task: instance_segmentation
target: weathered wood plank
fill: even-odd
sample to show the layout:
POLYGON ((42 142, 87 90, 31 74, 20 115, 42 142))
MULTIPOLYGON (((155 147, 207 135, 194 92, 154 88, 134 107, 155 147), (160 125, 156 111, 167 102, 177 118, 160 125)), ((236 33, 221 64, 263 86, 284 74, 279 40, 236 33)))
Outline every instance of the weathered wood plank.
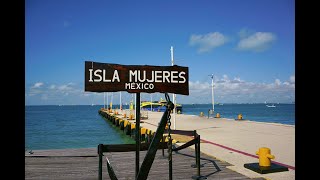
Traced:
MULTIPOLYGON (((98 179, 98 156, 94 157, 94 151, 96 156, 98 152, 94 149, 86 149, 81 152, 81 150, 74 150, 34 151, 34 154, 25 156, 25 179, 76 179, 85 180, 98 179)), ((103 179, 110 179, 108 174, 105 156, 109 159, 112 166, 119 180, 134 180, 135 172, 135 152, 109 152, 104 153, 103 164, 103 179)), ((249 180, 250 178, 229 169, 225 167, 232 165, 218 160, 205 154, 201 153, 201 157, 200 164, 205 166, 201 168, 201 175, 207 177, 207 179, 238 179, 249 180)), ((197 175, 197 169, 190 166, 195 163, 194 149, 188 148, 173 154, 173 179, 192 179, 192 176, 197 175)), ((148 177, 149 180, 158 179, 165 180, 169 179, 169 172, 167 154, 168 156, 167 150, 165 150, 165 157, 162 156, 162 151, 158 150, 153 164, 148 177)), ((146 151, 141 151, 140 156, 141 160, 145 157, 146 151)))

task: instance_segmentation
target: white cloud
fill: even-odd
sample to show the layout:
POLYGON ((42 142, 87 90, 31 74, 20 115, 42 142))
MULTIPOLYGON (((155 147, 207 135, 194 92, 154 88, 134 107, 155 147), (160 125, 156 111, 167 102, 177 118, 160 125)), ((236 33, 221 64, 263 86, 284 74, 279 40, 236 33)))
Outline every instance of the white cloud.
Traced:
MULTIPOLYGON (((214 87, 215 101, 224 103, 253 102, 291 102, 295 101, 295 76, 293 75, 284 80, 276 79, 272 82, 266 83, 249 82, 244 80, 239 77, 229 77, 226 74, 222 76, 214 76, 214 87)), ((34 88, 34 84, 27 85, 26 90, 26 103, 42 104, 89 104, 93 103, 98 104, 103 104, 103 93, 84 92, 83 84, 81 85, 70 83, 65 84, 46 85, 36 85, 42 88, 34 88)), ((211 103, 211 77, 207 82, 193 81, 189 81, 189 96, 182 96, 178 95, 177 100, 178 103, 211 103)), ((129 103, 133 95, 124 92, 122 95, 122 103, 129 103)), ((164 93, 153 93, 153 100, 157 100, 164 97, 164 93)), ((119 103, 119 93, 113 93, 113 102, 119 103)), ((151 95, 147 93, 142 93, 143 100, 149 100, 151 95)), ((106 93, 106 99, 109 99, 109 104, 110 102, 112 93, 106 93)))
POLYGON ((189 81, 189 89, 192 90, 201 90, 206 89, 210 86, 212 85, 208 83, 209 82, 203 83, 201 83, 198 81, 195 82, 189 81))
POLYGON ((232 83, 239 83, 243 82, 239 77, 235 77, 231 82, 232 83))
POLYGON ((75 101, 77 104, 81 104, 81 99, 82 95, 84 92, 83 86, 80 86, 74 83, 68 83, 64 84, 39 84, 35 87, 37 87, 41 86, 41 88, 33 88, 36 86, 32 84, 27 85, 26 88, 26 92, 25 92, 27 95, 26 100, 26 104, 50 104, 48 105, 55 104, 73 104, 75 101))
POLYGON ((276 86, 280 86, 281 85, 281 81, 279 79, 275 79, 275 84, 276 86))
MULTIPOLYGON (((266 101, 271 102, 290 102, 294 101, 295 86, 287 82, 281 83, 281 79, 276 79, 271 83, 263 83, 249 82, 242 80, 238 76, 230 80, 227 75, 223 75, 223 77, 214 79, 214 90, 215 98, 216 102, 234 103, 239 102, 262 102, 266 101)), ((198 81, 194 82, 190 81, 189 84, 189 88, 190 96, 181 100, 188 99, 195 103, 211 103, 211 83, 205 82, 202 83, 198 81)), ((294 76, 294 75, 289 78, 291 82, 294 76)))
POLYGON ((50 85, 49 89, 55 89, 57 87, 54 85, 50 85))
POLYGON ((43 91, 44 83, 40 82, 38 82, 32 85, 30 85, 29 90, 25 93, 29 96, 34 96, 42 93, 43 91))
POLYGON ((291 75, 293 76, 290 76, 289 80, 283 83, 283 84, 293 87, 295 87, 295 75, 291 75))
POLYGON ((78 88, 74 87, 77 85, 74 83, 70 83, 66 84, 58 85, 53 84, 45 86, 44 83, 40 82, 38 82, 33 85, 29 85, 29 87, 26 87, 26 92, 28 96, 34 96, 38 95, 49 94, 54 96, 61 93, 68 94, 76 94, 81 93, 82 90, 83 92, 83 89, 78 88))
MULTIPOLYGON (((257 32, 247 37, 243 38, 239 41, 238 46, 237 46, 239 50, 251 50, 256 52, 260 52, 266 50, 271 44, 273 42, 276 40, 276 36, 272 33, 268 32, 257 32)), ((244 35, 240 36, 243 37, 243 36, 244 35)))
POLYGON ((39 88, 45 84, 41 82, 38 82, 34 84, 32 88, 39 88))
POLYGON ((293 76, 290 76, 290 83, 295 84, 295 75, 291 75, 293 76))
POLYGON ((73 88, 69 85, 71 84, 65 84, 67 85, 62 85, 58 87, 58 90, 65 91, 70 90, 73 88))
POLYGON ((210 33, 202 35, 191 35, 189 41, 189 45, 194 46, 198 46, 198 52, 201 53, 208 52, 212 50, 217 47, 221 46, 227 42, 227 37, 222 34, 218 32, 214 32, 210 33))
POLYGON ((230 80, 229 79, 228 76, 224 74, 222 79, 226 82, 230 80))

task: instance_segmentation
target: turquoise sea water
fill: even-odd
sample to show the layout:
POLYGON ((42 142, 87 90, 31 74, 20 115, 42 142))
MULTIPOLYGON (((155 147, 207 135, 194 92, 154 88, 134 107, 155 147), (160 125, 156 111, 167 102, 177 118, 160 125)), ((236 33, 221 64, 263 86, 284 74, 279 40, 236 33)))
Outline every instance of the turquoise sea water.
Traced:
MULTIPOLYGON (((130 143, 135 144, 134 140, 127 136, 108 122, 107 122, 98 114, 98 110, 103 107, 98 105, 94 106, 84 105, 74 106, 25 106, 25 145, 26 149, 40 150, 41 149, 54 149, 77 148, 88 148, 92 147, 96 148, 98 144, 126 144, 130 143)), ((295 125, 295 108, 294 104, 276 104, 276 108, 269 108, 264 105, 266 104, 224 104, 224 105, 215 105, 215 113, 220 113, 221 117, 223 117, 235 119, 240 112, 243 116, 243 119, 264 122, 272 122, 295 125)), ((207 116, 208 110, 212 108, 212 105, 208 104, 185 104, 183 107, 183 114, 198 115, 202 112, 207 116)))
POLYGON ((125 135, 117 128, 113 128, 111 124, 103 119, 98 113, 98 110, 103 106, 25 106, 25 148, 30 149, 54 149, 77 148, 82 148, 97 147, 98 144, 116 144, 135 143, 132 139, 125 135))
MULTIPOLYGON (((295 125, 295 104, 273 104, 277 107, 272 108, 265 105, 267 104, 225 104, 221 105, 215 105, 214 107, 215 111, 214 114, 219 113, 221 117, 235 119, 239 116, 237 115, 242 113, 243 119, 262 122, 268 122, 279 123, 284 124, 295 125)), ((183 114, 198 115, 202 112, 207 116, 208 114, 208 110, 212 108, 212 104, 195 104, 191 105, 183 105, 183 114)))

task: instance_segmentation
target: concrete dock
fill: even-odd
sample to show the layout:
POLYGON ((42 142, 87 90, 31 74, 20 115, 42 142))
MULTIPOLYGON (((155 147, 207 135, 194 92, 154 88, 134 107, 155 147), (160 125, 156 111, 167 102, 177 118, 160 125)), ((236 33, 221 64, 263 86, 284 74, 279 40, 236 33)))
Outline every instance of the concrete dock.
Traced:
MULTIPOLYGON (((252 178, 261 177, 274 180, 282 180, 295 179, 295 126, 273 123, 256 122, 244 119, 245 120, 240 120, 221 118, 203 117, 192 115, 176 114, 176 121, 171 115, 171 128, 174 129, 174 123, 177 130, 197 130, 197 132, 201 137, 201 152, 231 164, 228 168, 252 178), (271 149, 271 152, 275 157, 272 162, 288 167, 289 171, 264 174, 260 174, 243 167, 245 163, 255 163, 259 161, 256 153, 260 147, 267 147, 271 149)), ((141 126, 153 130, 157 129, 157 125, 161 118, 162 114, 161 112, 152 112, 148 111, 148 119, 142 121, 141 126)))

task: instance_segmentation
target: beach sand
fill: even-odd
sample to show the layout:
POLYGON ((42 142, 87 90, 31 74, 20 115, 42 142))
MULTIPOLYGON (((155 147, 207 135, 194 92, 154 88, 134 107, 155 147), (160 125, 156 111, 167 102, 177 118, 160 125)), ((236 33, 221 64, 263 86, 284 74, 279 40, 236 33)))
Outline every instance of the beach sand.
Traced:
MULTIPOLYGON (((258 122, 247 120, 238 120, 222 118, 212 118, 181 114, 176 114, 176 119, 174 123, 174 116, 171 114, 171 128, 174 129, 174 125, 176 130, 197 130, 197 132, 203 140, 201 144, 201 152, 214 157, 220 160, 225 161, 233 165, 228 168, 252 178, 263 177, 267 179, 282 180, 295 179, 295 126, 273 123, 258 122), (260 162, 255 153, 262 147, 266 147, 271 149, 271 153, 276 158, 270 161, 280 163, 290 168, 289 171, 261 174, 255 172, 244 167, 244 164, 249 163, 256 163, 260 162)), ((148 111, 148 119, 142 121, 140 125, 141 126, 155 131, 162 116, 163 112, 152 112, 148 111)), ((182 145, 184 143, 178 143, 178 145, 182 145)))

